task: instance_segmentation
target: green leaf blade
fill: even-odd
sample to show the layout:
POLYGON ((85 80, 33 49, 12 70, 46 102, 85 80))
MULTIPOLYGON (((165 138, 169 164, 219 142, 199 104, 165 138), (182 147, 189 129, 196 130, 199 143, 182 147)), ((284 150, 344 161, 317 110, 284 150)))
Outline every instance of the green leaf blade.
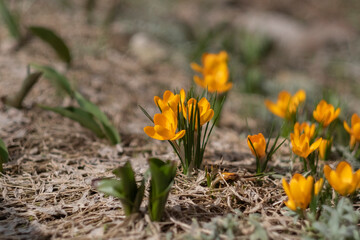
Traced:
POLYGON ((73 107, 69 107, 65 108, 61 107, 52 107, 48 106, 40 105, 41 108, 57 113, 63 116, 73 120, 77 122, 84 127, 89 129, 94 133, 95 133, 97 137, 101 138, 105 137, 99 124, 93 119, 92 115, 85 111, 79 108, 73 107))
POLYGON ((4 171, 3 170, 2 164, 8 162, 8 151, 4 142, 0 139, 0 172, 4 171))
POLYGON ((12 14, 8 8, 3 0, 0 0, 0 16, 5 24, 10 34, 14 39, 18 40, 22 37, 19 24, 16 19, 12 14))
POLYGON ((53 48, 60 59, 69 65, 71 64, 72 60, 71 53, 68 47, 62 38, 52 30, 51 29, 40 26, 29 26, 28 28, 31 33, 42 40, 53 48))

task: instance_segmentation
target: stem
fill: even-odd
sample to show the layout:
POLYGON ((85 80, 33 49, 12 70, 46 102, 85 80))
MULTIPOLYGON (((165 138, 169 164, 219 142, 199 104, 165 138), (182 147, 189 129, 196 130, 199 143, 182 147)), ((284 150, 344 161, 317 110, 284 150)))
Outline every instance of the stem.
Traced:
POLYGON ((41 76, 42 74, 42 72, 36 72, 27 76, 23 82, 21 87, 19 91, 14 95, 11 97, 6 97, 4 101, 6 105, 8 105, 19 109, 20 107, 21 109, 23 101, 28 94, 32 88, 37 82, 41 76))

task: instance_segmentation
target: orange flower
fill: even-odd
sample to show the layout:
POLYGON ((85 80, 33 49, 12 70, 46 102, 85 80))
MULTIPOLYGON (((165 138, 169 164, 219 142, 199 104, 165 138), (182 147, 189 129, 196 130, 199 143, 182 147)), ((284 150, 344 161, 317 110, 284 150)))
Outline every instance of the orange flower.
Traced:
POLYGON ((346 131, 350 134, 350 148, 353 148, 355 144, 355 143, 360 141, 360 118, 355 112, 352 116, 351 121, 351 128, 344 120, 344 127, 346 131))
POLYGON ((358 170, 354 173, 350 164, 344 161, 343 161, 338 164, 336 170, 333 170, 327 165, 324 166, 324 173, 327 180, 334 190, 340 194, 340 195, 345 196, 351 194, 357 190, 360 186, 360 169, 358 170))
POLYGON ((310 141, 309 137, 305 134, 300 135, 300 136, 293 133, 290 134, 290 135, 292 147, 292 151, 297 155, 304 158, 307 158, 309 154, 316 150, 319 146, 321 144, 322 138, 317 139, 315 142, 310 145, 310 141))
POLYGON ((305 134, 311 140, 314 135, 316 126, 313 124, 309 125, 308 123, 304 122, 300 124, 301 123, 296 122, 294 126, 294 134, 298 135, 305 134))
POLYGON ((323 127, 326 127, 339 116, 341 110, 340 109, 340 108, 335 109, 333 105, 329 104, 324 100, 321 100, 319 104, 318 104, 316 108, 313 112, 313 116, 315 120, 323 125, 323 127))
POLYGON ((320 145, 318 151, 319 149, 319 155, 322 160, 326 160, 328 152, 329 152, 331 147, 332 141, 333 140, 327 140, 323 139, 320 145))
POLYGON ((211 105, 205 97, 204 97, 197 103, 196 99, 192 98, 187 101, 187 107, 183 107, 183 114, 186 119, 187 119, 187 115, 189 114, 188 122, 189 120, 190 122, 193 117, 192 118, 192 114, 196 114, 195 121, 195 130, 197 127, 198 123, 196 109, 194 108, 197 104, 199 110, 200 122, 200 126, 201 126, 210 121, 214 115, 214 112, 212 108, 211 110, 211 105))
POLYGON ((256 135, 248 135, 247 140, 248 147, 249 147, 251 151, 254 156, 259 158, 260 159, 264 157, 265 157, 266 153, 265 154, 266 146, 266 141, 262 133, 260 133, 256 135), (252 142, 253 148, 251 145, 252 142), (250 142, 251 140, 251 144, 250 142), (255 152, 254 150, 255 148, 255 152))
POLYGON ((321 190, 323 186, 324 180, 325 179, 321 178, 314 184, 314 194, 317 195, 318 195, 321 190))
POLYGON ((298 107, 301 103, 305 101, 306 97, 306 95, 305 91, 301 90, 299 90, 293 97, 289 92, 285 91, 281 91, 278 96, 278 99, 276 103, 274 103, 269 100, 265 100, 265 104, 268 109, 274 114, 282 118, 290 119, 292 115, 296 113, 298 107))
POLYGON ((168 90, 166 90, 163 95, 163 99, 157 96, 154 97, 154 101, 155 103, 161 110, 167 108, 165 107, 170 107, 176 114, 178 111, 178 109, 180 101, 180 96, 179 94, 175 94, 172 92, 168 90))
POLYGON ((162 109, 162 113, 158 114, 155 114, 154 118, 154 122, 155 126, 154 127, 148 126, 144 128, 145 133, 152 138, 159 140, 169 140, 173 141, 182 138, 185 134, 185 130, 183 130, 177 133, 176 132, 178 121, 177 114, 169 107, 165 107, 167 108, 162 109))
POLYGON ((305 210, 308 206, 311 200, 313 188, 314 186, 314 180, 312 176, 309 176, 306 178, 300 174, 296 173, 295 173, 292 178, 290 182, 290 184, 289 185, 283 177, 282 181, 283 187, 287 196, 288 196, 288 201, 284 202, 287 207, 292 210, 295 211, 299 208, 305 210))
POLYGON ((202 57, 202 63, 203 67, 202 67, 195 63, 190 63, 193 70, 202 74, 203 78, 198 77, 200 76, 194 76, 194 81, 200 86, 206 89, 210 92, 215 92, 222 93, 227 91, 232 88, 232 83, 228 82, 229 76, 229 72, 227 62, 228 56, 225 51, 221 51, 220 53, 216 54, 204 53, 202 57))

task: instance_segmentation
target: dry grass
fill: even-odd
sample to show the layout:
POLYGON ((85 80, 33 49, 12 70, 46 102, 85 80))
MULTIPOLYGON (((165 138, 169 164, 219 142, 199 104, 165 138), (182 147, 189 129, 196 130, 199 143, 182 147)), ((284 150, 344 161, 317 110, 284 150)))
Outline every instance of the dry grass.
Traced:
MULTIPOLYGON (((220 185, 212 189, 207 187, 204 172, 200 171, 191 178, 178 174, 169 198, 163 223, 152 223, 146 213, 146 195, 141 214, 125 219, 118 200, 97 192, 91 185, 92 181, 100 177, 110 177, 113 169, 130 160, 136 172, 140 175, 147 169, 146 160, 151 156, 175 160, 176 156, 167 144, 148 139, 142 131, 143 127, 149 124, 137 106, 142 105, 152 114, 156 110, 151 98, 167 89, 189 87, 189 76, 167 63, 163 63, 145 67, 126 53, 117 51, 115 36, 105 35, 100 27, 86 24, 86 19, 79 8, 68 11, 57 11, 57 7, 45 1, 37 1, 37 5, 27 5, 22 1, 23 20, 26 24, 31 23, 41 24, 54 28, 68 41, 76 56, 74 66, 67 74, 82 93, 106 112, 119 130, 123 140, 120 146, 110 147, 105 140, 96 139, 92 133, 69 120, 37 108, 36 104, 40 103, 52 106, 70 104, 70 99, 60 97, 45 79, 41 79, 25 102, 25 109, 15 110, 0 104, 0 137, 6 142, 12 160, 4 166, 5 172, 0 178, 0 239, 165 239, 171 234, 181 240, 185 233, 194 231, 192 224, 194 218, 201 224, 196 231, 210 233, 203 224, 216 217, 240 211, 238 239, 247 239, 254 229, 247 220, 247 216, 256 213, 261 215, 260 222, 271 239, 300 239, 301 225, 285 214, 283 202, 286 198, 281 186, 279 176, 266 176, 261 179, 253 177, 255 161, 247 148, 244 133, 245 125, 241 117, 236 114, 236 109, 242 102, 230 100, 224 110, 224 122, 233 128, 220 128, 215 130, 205 155, 207 163, 238 174, 238 180, 227 183, 218 178, 220 185)), ((9 52, 0 44, 0 98, 17 91, 26 73, 26 65, 31 62, 50 64, 60 69, 64 68, 52 53, 39 42, 35 41, 17 53, 9 52)), ((284 176, 290 171, 288 146, 284 145, 280 153, 275 156, 271 164, 275 172, 284 176)), ((230 99, 239 100, 239 93, 230 93, 230 99)), ((257 124, 249 118, 249 125, 256 129, 257 124)), ((4 28, 0 26, 0 37, 6 36, 4 28)))

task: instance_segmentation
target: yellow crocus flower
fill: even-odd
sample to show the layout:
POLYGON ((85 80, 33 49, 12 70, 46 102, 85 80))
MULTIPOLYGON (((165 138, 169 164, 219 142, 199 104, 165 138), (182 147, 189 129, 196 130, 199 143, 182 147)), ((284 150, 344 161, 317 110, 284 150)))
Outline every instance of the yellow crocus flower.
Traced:
POLYGON ((309 154, 316 150, 319 146, 321 144, 322 138, 317 139, 315 142, 310 145, 310 141, 309 137, 305 134, 300 135, 300 136, 293 133, 291 133, 290 136, 292 147, 292 151, 297 155, 304 158, 307 158, 309 154))
POLYGON ((157 96, 154 97, 154 101, 155 103, 161 110, 167 108, 165 107, 170 107, 176 114, 178 111, 178 109, 180 101, 180 96, 179 94, 175 94, 172 92, 168 90, 166 90, 163 95, 163 99, 157 96))
POLYGON ((197 114, 196 111, 195 106, 197 105, 199 110, 200 122, 200 126, 201 126, 210 121, 214 115, 214 112, 212 108, 211 110, 211 105, 205 97, 204 97, 197 103, 196 99, 192 98, 187 101, 187 107, 183 107, 183 114, 185 118, 189 121, 191 121, 192 117, 193 119, 192 114, 196 114, 195 121, 195 129, 197 129, 198 121, 198 117, 197 119, 198 113, 197 114), (190 115, 189 116, 189 117, 186 116, 190 115))
POLYGON ((203 78, 198 77, 200 76, 194 76, 194 81, 200 86, 206 89, 210 92, 215 92, 222 93, 227 91, 232 88, 232 83, 228 82, 229 78, 229 71, 227 63, 228 57, 227 53, 225 51, 221 51, 219 54, 204 53, 202 57, 202 66, 195 63, 191 63, 191 67, 193 70, 202 74, 203 78))
POLYGON ((334 190, 340 194, 340 195, 345 196, 351 194, 357 190, 360 186, 360 169, 358 170, 354 173, 350 164, 344 161, 341 161, 336 168, 336 170, 332 170, 331 166, 325 165, 324 168, 324 173, 327 180, 334 190))
POLYGON ((300 174, 296 173, 295 173, 290 181, 289 185, 283 177, 282 182, 282 184, 286 194, 288 197, 288 201, 284 202, 287 207, 292 210, 295 211, 299 208, 305 210, 308 206, 311 200, 313 188, 314 186, 314 180, 312 176, 309 176, 306 178, 300 174))
POLYGON ((281 91, 278 96, 277 102, 275 103, 269 100, 265 100, 265 104, 268 109, 274 114, 282 118, 290 119, 292 115, 296 113, 298 107, 301 103, 305 101, 306 97, 306 94, 304 90, 300 90, 292 96, 289 92, 285 91, 281 91))
POLYGON ((320 145, 318 150, 319 152, 320 159, 325 160, 326 160, 327 156, 326 155, 328 150, 331 146, 332 142, 331 140, 327 140, 323 139, 320 145))
POLYGON ((351 121, 351 128, 344 120, 344 127, 346 131, 350 134, 350 148, 353 148, 355 144, 355 143, 360 141, 360 118, 355 112, 352 116, 351 121))
POLYGON ((321 190, 323 186, 324 180, 325 179, 321 178, 314 184, 314 195, 318 195, 321 190))
POLYGON ((308 123, 304 122, 300 124, 301 123, 296 122, 294 126, 294 134, 301 135, 301 134, 305 134, 311 140, 314 135, 316 126, 313 124, 309 125, 308 123))
POLYGON ((185 134, 185 130, 183 130, 177 133, 176 132, 178 124, 178 118, 176 113, 169 107, 164 107, 166 108, 162 109, 162 113, 156 114, 155 114, 154 118, 154 122, 155 126, 153 128, 152 126, 148 126, 144 128, 145 133, 150 137, 159 140, 169 140, 173 141, 182 138, 185 134))
POLYGON ((335 109, 333 105, 327 103, 325 100, 321 100, 319 104, 318 104, 316 108, 313 112, 313 116, 315 120, 323 125, 323 127, 326 127, 338 117, 340 113, 341 109, 339 108, 335 109))
POLYGON ((248 147, 249 147, 251 151, 254 156, 259 158, 260 159, 264 157, 265 157, 266 153, 265 154, 266 146, 266 142, 265 138, 262 133, 260 133, 256 135, 248 135, 247 140, 248 147), (252 142, 253 147, 251 145, 252 142), (250 142, 251 140, 251 144, 250 142), (254 147, 254 149, 252 148, 254 147), (255 151, 253 150, 255 149, 255 151), (256 151, 256 153, 254 152, 256 151))

